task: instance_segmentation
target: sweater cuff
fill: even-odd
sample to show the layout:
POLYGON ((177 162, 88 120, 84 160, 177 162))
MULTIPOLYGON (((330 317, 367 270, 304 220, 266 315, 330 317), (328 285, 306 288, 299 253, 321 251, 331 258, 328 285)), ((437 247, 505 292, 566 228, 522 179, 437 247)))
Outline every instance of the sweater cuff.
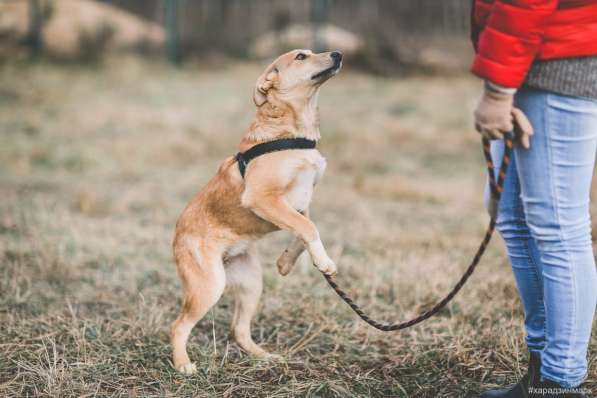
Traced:
POLYGON ((490 90, 496 92, 504 94, 512 95, 516 94, 517 90, 516 88, 507 87, 494 83, 491 81, 486 79, 485 82, 485 87, 490 90))

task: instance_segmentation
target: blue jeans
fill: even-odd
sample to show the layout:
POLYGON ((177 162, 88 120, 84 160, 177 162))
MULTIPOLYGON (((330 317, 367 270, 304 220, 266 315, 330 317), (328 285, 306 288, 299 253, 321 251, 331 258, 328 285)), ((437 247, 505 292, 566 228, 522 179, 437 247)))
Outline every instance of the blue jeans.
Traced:
MULTIPOLYGON (((597 144, 597 101, 561 95, 540 90, 524 88, 517 93, 515 103, 526 114, 534 128, 530 151, 516 147, 507 176, 497 218, 497 228, 505 242, 525 313, 526 342, 529 350, 541 354, 541 377, 558 383, 564 387, 575 387, 582 383, 587 373, 587 353, 597 298, 597 279, 591 239, 591 226, 589 210, 589 196, 597 144)), ((504 148, 503 141, 493 141, 492 153, 498 168, 504 148)))

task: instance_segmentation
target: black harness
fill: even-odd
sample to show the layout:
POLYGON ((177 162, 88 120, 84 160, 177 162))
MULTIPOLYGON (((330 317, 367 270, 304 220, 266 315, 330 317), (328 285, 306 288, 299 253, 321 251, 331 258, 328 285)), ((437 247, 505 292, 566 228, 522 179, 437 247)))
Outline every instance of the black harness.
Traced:
POLYGON ((241 176, 244 178, 246 169, 250 161, 260 156, 273 152, 298 149, 315 149, 317 141, 304 138, 290 138, 288 139, 281 139, 258 144, 243 152, 239 152, 236 156, 236 158, 241 176))

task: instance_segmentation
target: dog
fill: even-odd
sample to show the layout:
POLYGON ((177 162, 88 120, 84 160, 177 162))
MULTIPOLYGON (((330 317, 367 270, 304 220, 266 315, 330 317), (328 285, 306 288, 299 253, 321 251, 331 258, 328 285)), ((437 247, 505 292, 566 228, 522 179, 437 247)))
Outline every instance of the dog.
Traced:
MULTIPOLYGON (((309 217, 309 209, 314 187, 324 173, 326 162, 317 149, 299 149, 268 153, 255 159, 248 164, 243 179, 235 156, 229 157, 222 162, 216 174, 188 205, 178 219, 173 244, 173 252, 184 295, 181 313, 171 326, 170 336, 174 367, 184 374, 194 374, 197 366, 190 361, 186 348, 191 329, 222 296, 226 285, 231 286, 235 297, 235 307, 231 325, 231 333, 240 347, 249 354, 262 358, 280 358, 267 352, 252 340, 250 326, 262 292, 262 272, 254 243, 269 233, 282 229, 291 232, 296 236, 276 262, 280 275, 287 275, 302 252, 306 249, 316 267, 328 275, 336 274, 336 266, 325 250, 317 228, 309 217)), ((279 57, 269 65, 257 80, 253 96, 257 110, 253 122, 243 136, 239 146, 241 153, 260 143, 290 138, 304 138, 315 141, 320 139, 318 105, 319 90, 325 82, 338 73, 342 66, 342 54, 338 52, 313 53, 309 50, 293 50, 279 57)))

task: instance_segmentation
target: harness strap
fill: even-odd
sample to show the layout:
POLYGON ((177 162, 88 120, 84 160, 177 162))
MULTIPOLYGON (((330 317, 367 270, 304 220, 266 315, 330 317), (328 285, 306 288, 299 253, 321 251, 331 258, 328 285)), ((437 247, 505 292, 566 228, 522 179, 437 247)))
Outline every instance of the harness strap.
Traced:
POLYGON ((286 139, 281 139, 257 144, 246 151, 237 153, 236 158, 241 176, 244 178, 246 169, 250 161, 258 157, 269 153, 287 150, 300 149, 312 149, 316 148, 317 141, 304 138, 290 138, 286 139))

